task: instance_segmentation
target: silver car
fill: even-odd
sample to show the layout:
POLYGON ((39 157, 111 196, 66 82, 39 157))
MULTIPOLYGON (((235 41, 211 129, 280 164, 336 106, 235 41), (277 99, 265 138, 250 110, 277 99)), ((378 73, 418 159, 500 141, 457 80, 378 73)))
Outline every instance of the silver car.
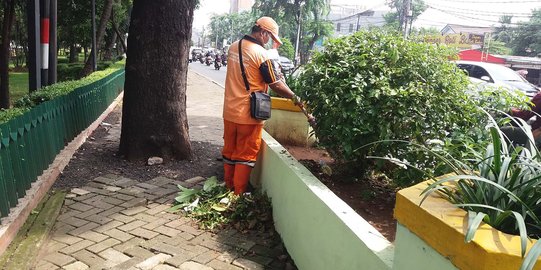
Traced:
POLYGON ((475 78, 497 86, 501 86, 508 89, 518 89, 530 97, 534 96, 540 91, 536 87, 527 81, 513 70, 501 65, 483 62, 467 61, 455 61, 456 65, 461 69, 465 71, 469 77, 475 78))

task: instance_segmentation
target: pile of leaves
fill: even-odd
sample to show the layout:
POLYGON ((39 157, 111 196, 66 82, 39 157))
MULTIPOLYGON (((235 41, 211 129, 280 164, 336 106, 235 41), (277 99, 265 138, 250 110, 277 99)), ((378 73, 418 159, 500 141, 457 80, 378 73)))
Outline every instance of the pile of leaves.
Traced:
POLYGON ((232 226, 240 232, 251 230, 262 232, 273 231, 272 208, 269 200, 264 194, 258 193, 246 193, 240 196, 236 195, 227 189, 223 183, 218 183, 217 179, 214 175, 206 180, 202 188, 188 188, 178 185, 179 191, 178 195, 175 199, 175 205, 168 211, 173 212, 179 212, 197 220, 200 228, 210 230, 217 230, 232 226))

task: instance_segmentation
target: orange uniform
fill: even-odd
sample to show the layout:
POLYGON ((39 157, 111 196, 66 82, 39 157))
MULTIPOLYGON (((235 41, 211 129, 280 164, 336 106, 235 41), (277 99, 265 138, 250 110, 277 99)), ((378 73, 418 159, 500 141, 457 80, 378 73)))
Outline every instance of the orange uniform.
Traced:
POLYGON ((229 189, 234 189, 236 194, 241 194, 245 192, 248 183, 251 170, 254 167, 261 143, 261 137, 264 121, 252 118, 250 114, 250 93, 256 91, 267 91, 268 86, 279 81, 278 75, 271 60, 267 56, 267 52, 259 41, 250 36, 245 36, 242 40, 242 52, 243 64, 250 91, 246 89, 240 66, 239 53, 239 40, 230 45, 228 53, 228 62, 225 86, 223 118, 224 118, 224 147, 222 152, 224 163, 224 180, 229 189))

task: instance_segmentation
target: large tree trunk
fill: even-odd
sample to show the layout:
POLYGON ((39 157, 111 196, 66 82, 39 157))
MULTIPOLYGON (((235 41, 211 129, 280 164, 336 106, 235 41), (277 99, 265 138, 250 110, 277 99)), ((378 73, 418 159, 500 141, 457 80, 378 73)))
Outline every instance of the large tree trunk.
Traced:
POLYGON ((70 44, 69 49, 69 63, 74 63, 78 61, 78 52, 76 46, 76 44, 70 44))
POLYGON ((113 50, 117 40, 117 36, 116 32, 113 32, 111 35, 111 39, 108 41, 106 50, 105 51, 103 55, 103 58, 105 61, 109 61, 113 59, 112 58, 113 50))
POLYGON ((112 16, 111 19, 111 21, 113 29, 117 35, 120 41, 120 43, 122 47, 123 52, 126 53, 127 50, 126 45, 124 42, 124 35, 121 34, 114 20, 114 16, 112 16))
POLYGON ((15 0, 4 0, 3 7, 3 15, 1 28, 0 51, 0 108, 5 109, 10 108, 9 85, 9 69, 10 43, 11 31, 14 19, 15 9, 15 0))
MULTIPOLYGON (((100 17, 100 21, 96 35, 96 49, 99 53, 100 45, 101 47, 101 42, 105 34, 106 27, 110 17, 112 9, 113 4, 113 0, 106 0, 105 3, 103 11, 100 17)), ((84 77, 88 75, 92 72, 92 58, 93 57, 89 57, 86 61, 85 65, 82 71, 81 77, 84 77)), ((92 49, 91 52, 90 56, 92 55, 92 49)))
POLYGON ((152 1, 134 0, 128 39, 128 46, 120 144, 119 151, 129 160, 138 160, 145 159, 151 156, 159 156, 165 159, 190 159, 192 154, 186 110, 187 64, 189 44, 193 18, 193 11, 197 0, 156 0, 152 1))

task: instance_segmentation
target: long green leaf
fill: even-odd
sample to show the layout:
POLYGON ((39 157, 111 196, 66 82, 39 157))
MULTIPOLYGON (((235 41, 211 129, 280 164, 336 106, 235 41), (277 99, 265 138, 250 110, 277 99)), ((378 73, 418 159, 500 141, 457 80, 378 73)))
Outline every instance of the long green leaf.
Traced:
POLYGON ((465 242, 468 243, 472 240, 481 222, 486 215, 485 213, 480 212, 476 213, 472 211, 468 211, 468 224, 466 233, 465 238, 465 242))
POLYGON ((522 264, 520 268, 520 270, 532 270, 536 263, 537 263, 538 259, 541 254, 541 242, 538 238, 538 240, 532 247, 524 258, 522 264))

